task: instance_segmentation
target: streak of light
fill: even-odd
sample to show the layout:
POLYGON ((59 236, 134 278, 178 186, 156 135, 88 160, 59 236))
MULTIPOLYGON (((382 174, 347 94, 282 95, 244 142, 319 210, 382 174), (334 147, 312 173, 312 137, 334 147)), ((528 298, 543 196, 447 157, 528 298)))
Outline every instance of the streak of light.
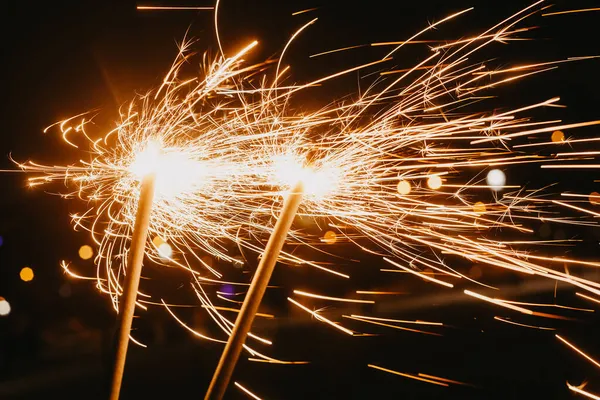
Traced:
POLYGON ((354 303, 373 304, 375 303, 375 301, 369 300, 352 299, 342 298, 327 296, 320 295, 307 292, 298 290, 294 290, 293 293, 302 296, 320 299, 327 300, 342 302, 354 303))
POLYGON ((393 374, 424 382, 446 387, 450 386, 446 383, 437 381, 437 380, 428 379, 414 375, 400 372, 371 364, 368 364, 368 367, 376 369, 393 374))
POLYGON ((564 343, 579 354, 596 366, 600 368, 600 363, 599 363, 574 345, 556 333, 555 337, 564 343))
MULTIPOLYGON (((387 327, 399 330, 425 334, 435 336, 444 336, 438 333, 416 329, 408 328, 400 326, 389 324, 368 319, 364 319, 354 316, 347 316, 345 315, 342 317, 358 321, 375 325, 387 327)), ((356 333, 354 336, 358 336, 356 333)))
POLYGON ((486 296, 469 290, 464 290, 464 293, 468 295, 494 304, 514 310, 528 315, 534 315, 533 311, 517 306, 507 303, 500 299, 492 298, 486 296))
POLYGON ((372 295, 392 295, 407 294, 407 292, 389 291, 373 291, 357 290, 356 292, 357 294, 372 295))
POLYGON ((579 387, 574 386, 567 383, 567 387, 572 391, 579 394, 591 399, 596 400, 600 400, 600 396, 596 395, 593 394, 582 389, 584 385, 583 385, 579 387))
POLYGON ((288 296, 287 300, 308 313, 318 320, 324 322, 333 327, 349 335, 354 335, 354 332, 324 317, 316 312, 311 310, 288 296))
POLYGON ((190 6, 136 6, 137 11, 138 10, 214 10, 215 8, 216 7, 204 6, 200 6, 196 7, 190 6))
POLYGON ((237 387, 243 392, 249 396, 253 399, 258 400, 262 400, 262 399, 253 393, 236 381, 235 383, 234 381, 235 386, 237 387))
POLYGON ((255 358, 248 358, 248 360, 253 362, 270 363, 276 364, 295 365, 299 365, 308 364, 311 362, 307 361, 286 361, 269 359, 255 358))
POLYGON ((385 257, 384 256, 384 260, 393 265, 405 271, 422 278, 429 281, 451 288, 455 287, 454 286, 453 284, 433 278, 417 271, 412 270, 397 263, 385 257))
POLYGON ((459 381, 449 379, 435 376, 427 374, 421 373, 419 373, 418 376, 422 377, 436 380, 448 383, 452 383, 465 386, 469 386, 473 387, 474 385, 467 383, 459 381))
POLYGON ((588 300, 598 303, 600 303, 600 299, 597 299, 578 292, 574 293, 578 296, 582 297, 588 300))
POLYGON ((292 16, 294 16, 309 12, 314 11, 318 9, 318 7, 313 7, 315 8, 310 8, 294 12, 293 14, 292 12, 292 16))
POLYGON ((588 12, 595 11, 600 11, 600 8, 588 8, 586 9, 566 10, 542 14, 542 16, 550 16, 567 14, 574 13, 588 12))
POLYGON ((523 323, 519 323, 506 319, 500 318, 502 317, 495 316, 494 319, 503 322, 514 325, 530 328, 544 330, 557 330, 554 328, 537 326, 524 324, 523 323))
POLYGON ((353 46, 350 46, 336 49, 318 53, 310 55, 309 58, 313 58, 321 56, 335 53, 358 48, 364 47, 367 45, 357 45, 353 46))

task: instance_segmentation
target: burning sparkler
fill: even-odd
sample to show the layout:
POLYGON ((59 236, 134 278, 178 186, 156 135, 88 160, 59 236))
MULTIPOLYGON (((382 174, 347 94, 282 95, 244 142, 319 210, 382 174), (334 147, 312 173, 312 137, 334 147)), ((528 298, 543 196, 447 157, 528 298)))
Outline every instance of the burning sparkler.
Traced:
MULTIPOLYGON (((298 93, 346 74, 385 68, 404 45, 416 41, 422 34, 471 10, 449 15, 403 42, 379 44, 394 47, 382 59, 355 66, 304 84, 283 85, 290 69, 272 61, 251 65, 243 61, 258 43, 253 41, 232 57, 203 58, 201 76, 182 79, 183 65, 192 58, 187 40, 161 86, 125 107, 116 128, 97 138, 87 132, 87 113, 57 124, 67 144, 78 148, 85 139, 93 156, 70 167, 46 166, 31 162, 19 164, 23 170, 36 174, 28 180, 31 186, 63 180, 77 188, 73 194, 91 204, 88 213, 72 216, 76 226, 88 229, 99 247, 97 288, 111 296, 116 310, 125 292, 122 276, 132 274, 133 261, 128 261, 134 241, 136 214, 147 212, 149 239, 138 238, 151 262, 177 267, 189 273, 199 301, 227 336, 242 331, 234 347, 240 352, 253 319, 243 317, 248 306, 255 314, 271 273, 247 294, 252 304, 241 308, 239 321, 235 325, 219 313, 203 284, 223 282, 221 273, 200 256, 205 253, 230 263, 241 263, 227 248, 232 244, 262 255, 264 235, 271 235, 258 269, 272 271, 276 261, 308 265, 340 278, 349 278, 342 270, 282 250, 287 230, 291 241, 315 249, 319 243, 311 233, 292 227, 296 208, 299 216, 325 223, 339 237, 379 256, 395 270, 409 273, 448 289, 456 287, 452 280, 461 279, 486 286, 452 268, 447 259, 457 258, 492 267, 569 283, 592 294, 600 296, 600 284, 559 269, 564 265, 600 267, 598 262, 550 256, 534 252, 536 241, 501 239, 495 234, 499 228, 518 234, 532 233, 526 223, 542 220, 568 224, 595 225, 593 221, 553 215, 552 208, 562 207, 594 217, 597 213, 566 200, 554 200, 517 185, 507 185, 505 170, 509 165, 546 163, 546 167, 566 167, 552 158, 526 152, 525 146, 565 144, 577 141, 552 134, 552 142, 523 143, 523 138, 596 124, 600 121, 565 124, 557 120, 533 121, 527 114, 533 110, 560 105, 557 97, 496 112, 457 113, 462 107, 488 99, 480 92, 555 68, 561 63, 594 58, 583 57, 496 69, 470 61, 481 49, 528 31, 517 24, 546 8, 540 0, 474 37, 436 44, 429 55, 409 69, 377 71, 381 76, 351 102, 333 102, 323 109, 300 113, 290 104, 298 93), (151 182, 156 186, 151 209, 140 205, 151 182), (172 246, 173 254, 163 257, 152 237, 172 246), (481 202, 473 193, 491 189, 494 200, 481 202), (424 274, 425 268, 441 276, 424 274)), ((535 315, 529 308, 467 289, 464 294, 520 313, 535 315)), ((291 303, 347 334, 356 333, 290 299, 291 303)), ((156 303, 151 294, 138 292, 138 307, 156 303)), ((558 159, 576 161, 591 154, 565 153, 558 159)), ((372 316, 351 317, 361 323, 376 323, 372 316)), ((300 28, 292 38, 316 21, 312 20, 300 28)), ((270 359, 246 346, 252 355, 270 359)), ((182 324, 162 298, 160 302, 182 324)), ((233 369, 237 355, 226 362, 233 369)), ((201 338, 220 341, 198 333, 201 338)), ((255 340, 267 340, 251 334, 255 340)))

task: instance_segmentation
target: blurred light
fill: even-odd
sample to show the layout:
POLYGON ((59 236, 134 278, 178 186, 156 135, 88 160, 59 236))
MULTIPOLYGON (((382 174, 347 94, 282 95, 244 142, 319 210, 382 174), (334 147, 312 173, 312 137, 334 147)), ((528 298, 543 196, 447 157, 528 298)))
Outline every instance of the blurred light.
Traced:
POLYGON ((225 284, 221 286, 220 291, 221 292, 224 294, 229 295, 233 295, 235 292, 234 288, 232 285, 228 284, 225 284))
POLYGON ((72 292, 71 285, 67 282, 66 282, 62 284, 59 289, 59 296, 63 298, 67 298, 71 296, 72 292))
POLYGON ((173 253, 171 246, 167 243, 163 243, 159 245, 157 250, 159 255, 164 258, 171 258, 173 253))
POLYGON ((489 171, 486 179, 489 186, 491 186, 492 190, 501 190, 504 186, 506 182, 506 177, 503 171, 502 171, 498 169, 494 169, 489 171))
POLYGON ((401 180, 398 184, 397 189, 399 194, 404 195, 408 195, 411 191, 411 186, 409 182, 404 180, 401 180))
POLYGON ((600 193, 596 192, 591 192, 589 198, 589 202, 593 205, 600 205, 600 193))
POLYGON ((428 178, 427 183, 428 187, 434 190, 435 190, 439 189, 442 185, 442 180, 440 176, 438 175, 433 175, 428 178))
POLYGON ((0 236, 0 246, 4 245, 3 244, 3 238, 4 237, 0 236))
POLYGON ((79 257, 84 260, 88 260, 88 259, 92 258, 93 254, 93 248, 88 245, 85 245, 81 246, 78 253, 79 253, 79 257))
POLYGON ((324 235, 323 240, 325 243, 330 244, 335 244, 337 240, 337 236, 335 232, 331 231, 327 231, 324 235))
POLYGON ((473 210, 474 212, 482 214, 486 212, 486 207, 484 203, 482 202, 476 202, 473 206, 473 210))
POLYGON ((20 273, 20 277, 22 281, 28 282, 34 279, 34 274, 33 270, 29 267, 25 267, 21 269, 20 273))
POLYGON ((10 314, 11 310, 11 309, 10 305, 8 301, 2 297, 0 297, 0 316, 6 316, 10 314))
POLYGON ((553 142, 562 142, 565 140, 565 136, 563 132, 561 131, 554 131, 551 136, 552 143, 553 142))

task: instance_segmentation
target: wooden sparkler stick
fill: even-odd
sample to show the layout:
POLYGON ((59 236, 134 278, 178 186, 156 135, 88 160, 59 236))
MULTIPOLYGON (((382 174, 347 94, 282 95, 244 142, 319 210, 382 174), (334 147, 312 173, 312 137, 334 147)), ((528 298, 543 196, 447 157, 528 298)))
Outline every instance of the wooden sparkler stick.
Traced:
POLYGON ((141 273, 148 231, 150 216, 155 189, 155 174, 149 174, 144 177, 141 186, 138 206, 130 248, 129 262, 125 277, 123 297, 119 306, 119 317, 117 335, 116 352, 114 358, 110 394, 110 400, 118 400, 123 376, 132 322, 135 310, 136 300, 141 273))
POLYGON ((282 210, 267 244, 240 311, 231 334, 224 350, 204 400, 221 400, 225 393, 252 323, 264 294, 278 258, 301 201, 304 189, 304 185, 300 182, 290 191, 284 202, 282 210))

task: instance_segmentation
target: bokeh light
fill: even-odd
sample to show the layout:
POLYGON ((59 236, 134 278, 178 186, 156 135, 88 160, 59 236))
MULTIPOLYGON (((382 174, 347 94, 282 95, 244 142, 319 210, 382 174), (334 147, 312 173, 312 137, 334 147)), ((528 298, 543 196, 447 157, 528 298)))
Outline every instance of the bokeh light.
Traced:
POLYGON ((88 259, 92 258, 93 254, 93 248, 88 245, 85 245, 81 246, 78 253, 79 253, 79 257, 84 260, 88 260, 88 259))
POLYGON ((474 212, 482 214, 486 212, 486 207, 484 203, 482 202, 476 202, 473 206, 473 210, 474 212))
POLYGON ((589 200, 590 204, 595 205, 595 206, 600 205, 600 193, 596 192, 592 192, 589 196, 589 200))
POLYGON ((20 273, 20 277, 22 281, 28 282, 34 279, 34 274, 33 270, 29 267, 25 267, 21 269, 20 273))
POLYGON ((440 176, 438 175, 433 175, 428 178, 427 183, 428 187, 434 190, 441 188, 442 184, 442 180, 440 176))
POLYGON ((0 297, 0 316, 5 316, 9 315, 11 311, 11 307, 8 301, 2 297, 0 297))
POLYGON ((563 132, 561 131, 554 131, 551 136, 552 143, 553 142, 562 142, 565 140, 565 136, 563 132))
POLYGON ((325 243, 330 244, 335 244, 337 240, 337 236, 335 232, 331 231, 327 231, 324 235, 323 240, 325 243))
POLYGON ((399 182, 397 188, 399 194, 404 195, 408 195, 411 191, 411 186, 409 182, 404 180, 403 180, 399 182))
POLYGON ((491 169, 488 173, 486 180, 491 189, 497 191, 502 189, 505 185, 506 181, 506 177, 503 171, 496 169, 491 169))
POLYGON ((4 245, 3 244, 3 238, 4 237, 0 236, 0 246, 4 245))
POLYGON ((173 253, 172 247, 169 244, 165 242, 165 243, 160 244, 157 249, 159 255, 164 258, 171 258, 173 253))

